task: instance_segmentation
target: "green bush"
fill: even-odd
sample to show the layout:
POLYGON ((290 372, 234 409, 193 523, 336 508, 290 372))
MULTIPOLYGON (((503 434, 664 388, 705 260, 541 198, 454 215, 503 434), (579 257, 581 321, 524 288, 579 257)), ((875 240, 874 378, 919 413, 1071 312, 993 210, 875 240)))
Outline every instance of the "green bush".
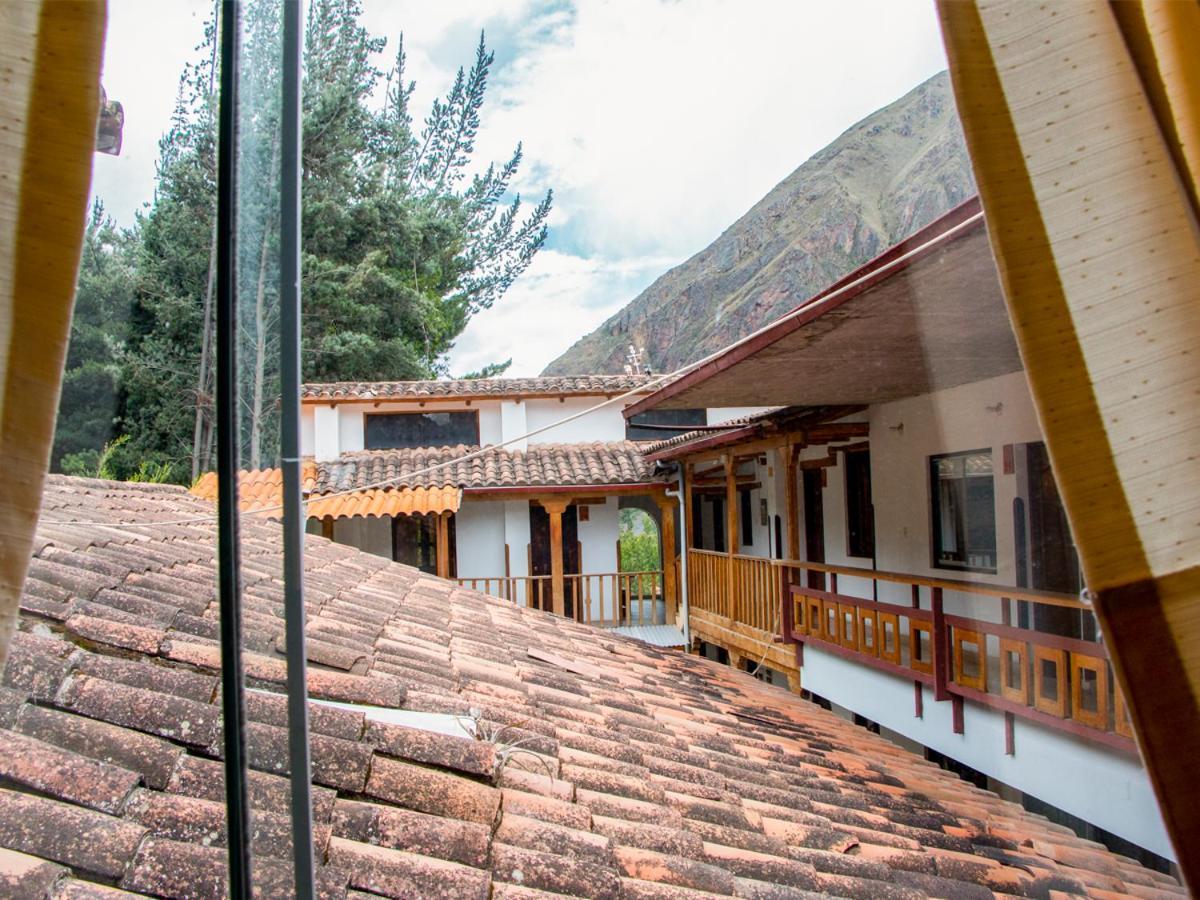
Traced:
POLYGON ((661 568, 660 550, 658 534, 652 519, 643 510, 633 509, 621 510, 619 528, 620 572, 637 572, 656 571, 661 568))

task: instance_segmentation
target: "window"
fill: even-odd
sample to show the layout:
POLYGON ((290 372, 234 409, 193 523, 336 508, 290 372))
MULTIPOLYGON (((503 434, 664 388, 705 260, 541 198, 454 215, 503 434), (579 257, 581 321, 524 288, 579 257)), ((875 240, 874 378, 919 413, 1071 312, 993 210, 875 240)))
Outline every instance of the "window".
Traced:
POLYGON ((989 449, 941 456, 931 458, 932 513, 934 546, 933 565, 938 568, 950 568, 974 571, 995 572, 997 563, 995 505, 995 495, 992 458, 989 449))
POLYGON ((636 441, 655 441, 666 440, 707 424, 706 409, 657 409, 633 416, 626 422, 626 439, 636 441))
POLYGON ((856 557, 875 558, 875 546, 874 520, 871 487, 870 455, 867 449, 848 451, 844 454, 846 490, 847 524, 847 552, 849 556, 856 557))
POLYGON ((454 412, 370 414, 365 416, 365 449, 386 449, 453 446, 460 445, 474 446, 479 444, 478 412, 472 411, 454 412))

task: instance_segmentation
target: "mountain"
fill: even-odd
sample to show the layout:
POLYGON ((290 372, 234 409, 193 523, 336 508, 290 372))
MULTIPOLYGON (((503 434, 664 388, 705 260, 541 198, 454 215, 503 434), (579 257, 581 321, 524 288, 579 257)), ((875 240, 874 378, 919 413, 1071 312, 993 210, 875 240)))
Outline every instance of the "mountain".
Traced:
POLYGON ((947 73, 942 72, 857 124, 801 165, 703 251, 663 275, 617 313, 548 366, 543 375, 621 373, 628 345, 643 347, 655 372, 670 371, 731 343, 800 304, 821 289, 974 194, 976 188, 947 73))

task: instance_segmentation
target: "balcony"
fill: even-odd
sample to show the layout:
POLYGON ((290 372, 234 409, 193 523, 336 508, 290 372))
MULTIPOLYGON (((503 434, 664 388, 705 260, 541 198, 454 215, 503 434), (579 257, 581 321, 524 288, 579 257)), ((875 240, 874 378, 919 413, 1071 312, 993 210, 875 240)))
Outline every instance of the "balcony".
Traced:
POLYGON ((1087 610, 1077 597, 1015 587, 820 564, 773 560, 698 550, 688 550, 689 600, 694 634, 712 634, 725 646, 734 646, 739 655, 800 675, 807 645, 876 670, 913 681, 915 715, 922 716, 923 688, 931 689, 933 701, 951 703, 954 733, 963 733, 963 704, 972 703, 1005 713, 1007 754, 1013 754, 1013 719, 1020 718, 1131 754, 1137 752, 1125 703, 1113 677, 1107 650, 1102 643, 1020 627, 1014 620, 1035 621, 1034 607, 1087 610), (895 601, 899 594, 908 597, 908 605, 895 601))
MULTIPOLYGON (((677 612, 662 569, 653 571, 567 574, 562 575, 565 615, 582 623, 613 630, 662 647, 680 647, 684 645, 683 632, 677 624, 677 612)), ((547 610, 553 609, 554 580, 552 575, 528 575, 524 576, 496 576, 455 579, 460 586, 486 593, 519 606, 547 610)))

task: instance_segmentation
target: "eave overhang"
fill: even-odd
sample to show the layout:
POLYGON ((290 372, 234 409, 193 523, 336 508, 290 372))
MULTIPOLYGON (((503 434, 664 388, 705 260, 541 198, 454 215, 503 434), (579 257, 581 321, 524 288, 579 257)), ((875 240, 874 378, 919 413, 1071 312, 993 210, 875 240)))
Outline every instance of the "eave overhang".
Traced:
POLYGON ((896 245, 762 330, 730 346, 713 359, 625 409, 626 418, 656 408, 707 408, 755 405, 766 406, 868 405, 935 391, 1020 370, 1022 365, 1007 313, 978 198, 973 198, 896 245))

